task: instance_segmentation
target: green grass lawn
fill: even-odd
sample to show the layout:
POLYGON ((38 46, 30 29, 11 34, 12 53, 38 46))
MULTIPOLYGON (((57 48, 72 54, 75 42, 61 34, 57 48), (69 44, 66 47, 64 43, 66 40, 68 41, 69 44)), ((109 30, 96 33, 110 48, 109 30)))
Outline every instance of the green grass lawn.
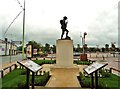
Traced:
MULTIPOLYGON (((20 89, 22 88, 20 87, 25 87, 26 81, 26 77, 25 73, 26 75, 26 70, 24 69, 16 69, 6 75, 2 78, 2 89, 17 89, 15 88, 20 89)), ((45 72, 47 73, 44 73, 44 75, 36 75, 35 78, 35 82, 34 80, 35 84, 36 85, 45 86, 45 85, 49 79, 50 77, 49 72, 45 72)), ((30 83, 31 85, 32 76, 30 76, 30 83)))
POLYGON ((120 88, 119 85, 120 87, 119 83, 120 85, 120 77, 116 75, 112 74, 111 75, 111 76, 107 78, 99 78, 100 83, 101 82, 103 82, 107 85, 105 86, 108 87, 111 89, 116 88, 119 89, 120 88), (118 87, 119 87, 119 88, 118 88, 118 87))
POLYGON ((23 71, 24 72, 26 71, 22 69, 17 69, 15 70, 14 70, 6 75, 2 78, 2 86, 3 88, 2 89, 10 88, 14 89, 16 86, 17 88, 17 86, 19 83, 24 82, 24 84, 26 80, 26 76, 25 75, 21 75, 23 71))

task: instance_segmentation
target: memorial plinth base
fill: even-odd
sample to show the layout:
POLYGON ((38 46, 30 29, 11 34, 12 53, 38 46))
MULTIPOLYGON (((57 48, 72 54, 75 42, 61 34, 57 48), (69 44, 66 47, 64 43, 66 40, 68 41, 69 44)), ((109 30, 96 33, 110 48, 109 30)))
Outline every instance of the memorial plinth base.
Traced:
POLYGON ((78 81, 77 76, 79 73, 79 67, 75 64, 73 64, 73 41, 71 40, 57 40, 56 43, 56 64, 50 66, 51 76, 52 76, 46 85, 46 87, 80 87, 80 85, 78 81))
POLYGON ((56 43, 56 65, 54 66, 58 67, 62 67, 63 68, 64 67, 65 68, 73 66, 73 40, 57 40, 56 43))
POLYGON ((80 54, 80 60, 83 61, 87 61, 88 59, 87 58, 87 54, 80 54))
POLYGON ((80 68, 75 64, 74 64, 70 66, 63 66, 55 64, 49 67, 52 69, 57 68, 80 68))
POLYGON ((75 65, 75 64, 71 66, 59 66, 55 64, 51 66, 50 67, 50 71, 52 71, 52 73, 57 70, 71 70, 72 72, 72 70, 76 71, 76 75, 79 74, 79 69, 78 65, 75 65))

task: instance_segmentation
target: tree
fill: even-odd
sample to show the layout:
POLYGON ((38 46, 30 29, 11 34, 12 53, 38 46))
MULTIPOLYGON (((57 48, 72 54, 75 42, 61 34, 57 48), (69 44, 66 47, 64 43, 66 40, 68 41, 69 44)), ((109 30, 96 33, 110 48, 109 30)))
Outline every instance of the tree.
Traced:
POLYGON ((85 45, 83 46, 85 51, 86 53, 88 49, 87 44, 83 44, 85 45))
POLYGON ((80 52, 80 44, 77 44, 76 52, 80 52))
POLYGON ((36 41, 29 41, 27 45, 32 45, 32 52, 33 50, 33 49, 37 49, 37 52, 39 52, 40 46, 36 41))
POLYGON ((52 48, 53 53, 56 53, 56 46, 54 44, 52 48))
POLYGON ((22 51, 22 46, 20 46, 18 47, 17 48, 18 51, 22 51))
POLYGON ((96 52, 97 50, 98 49, 94 47, 90 47, 88 50, 90 51, 88 52, 96 52))
POLYGON ((102 52, 105 52, 105 48, 101 48, 102 52))
POLYGON ((48 54, 50 51, 50 44, 46 43, 45 46, 45 50, 48 54))
POLYGON ((112 51, 115 51, 116 46, 115 48, 115 41, 114 44, 112 41, 111 43, 111 47, 112 51))
POLYGON ((73 51, 76 52, 76 49, 74 45, 73 46, 73 51))
POLYGON ((107 52, 109 49, 109 44, 105 44, 105 48, 107 52))

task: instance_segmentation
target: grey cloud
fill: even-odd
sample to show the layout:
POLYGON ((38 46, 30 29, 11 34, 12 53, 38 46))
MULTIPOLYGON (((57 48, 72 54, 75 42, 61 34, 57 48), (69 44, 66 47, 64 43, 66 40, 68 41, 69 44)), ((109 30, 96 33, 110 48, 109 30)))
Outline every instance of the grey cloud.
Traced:
POLYGON ((88 41, 88 44, 91 45, 98 45, 98 44, 102 46, 104 46, 104 44, 108 43, 108 44, 112 42, 118 42, 118 22, 117 13, 115 13, 115 8, 109 12, 105 11, 104 11, 100 14, 98 16, 95 21, 94 20, 92 24, 89 24, 91 25, 87 28, 91 31, 89 33, 88 37, 90 37, 88 41), (93 36, 89 36, 89 35, 91 35, 93 36))

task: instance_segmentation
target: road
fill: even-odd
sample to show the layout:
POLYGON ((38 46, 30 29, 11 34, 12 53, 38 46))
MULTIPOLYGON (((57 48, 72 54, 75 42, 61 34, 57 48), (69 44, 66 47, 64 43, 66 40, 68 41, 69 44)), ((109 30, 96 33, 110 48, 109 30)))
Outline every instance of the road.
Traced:
POLYGON ((22 54, 17 54, 19 55, 12 55, 10 59, 10 56, 0 56, 0 64, 9 63, 14 61, 18 61, 22 60, 22 54))

